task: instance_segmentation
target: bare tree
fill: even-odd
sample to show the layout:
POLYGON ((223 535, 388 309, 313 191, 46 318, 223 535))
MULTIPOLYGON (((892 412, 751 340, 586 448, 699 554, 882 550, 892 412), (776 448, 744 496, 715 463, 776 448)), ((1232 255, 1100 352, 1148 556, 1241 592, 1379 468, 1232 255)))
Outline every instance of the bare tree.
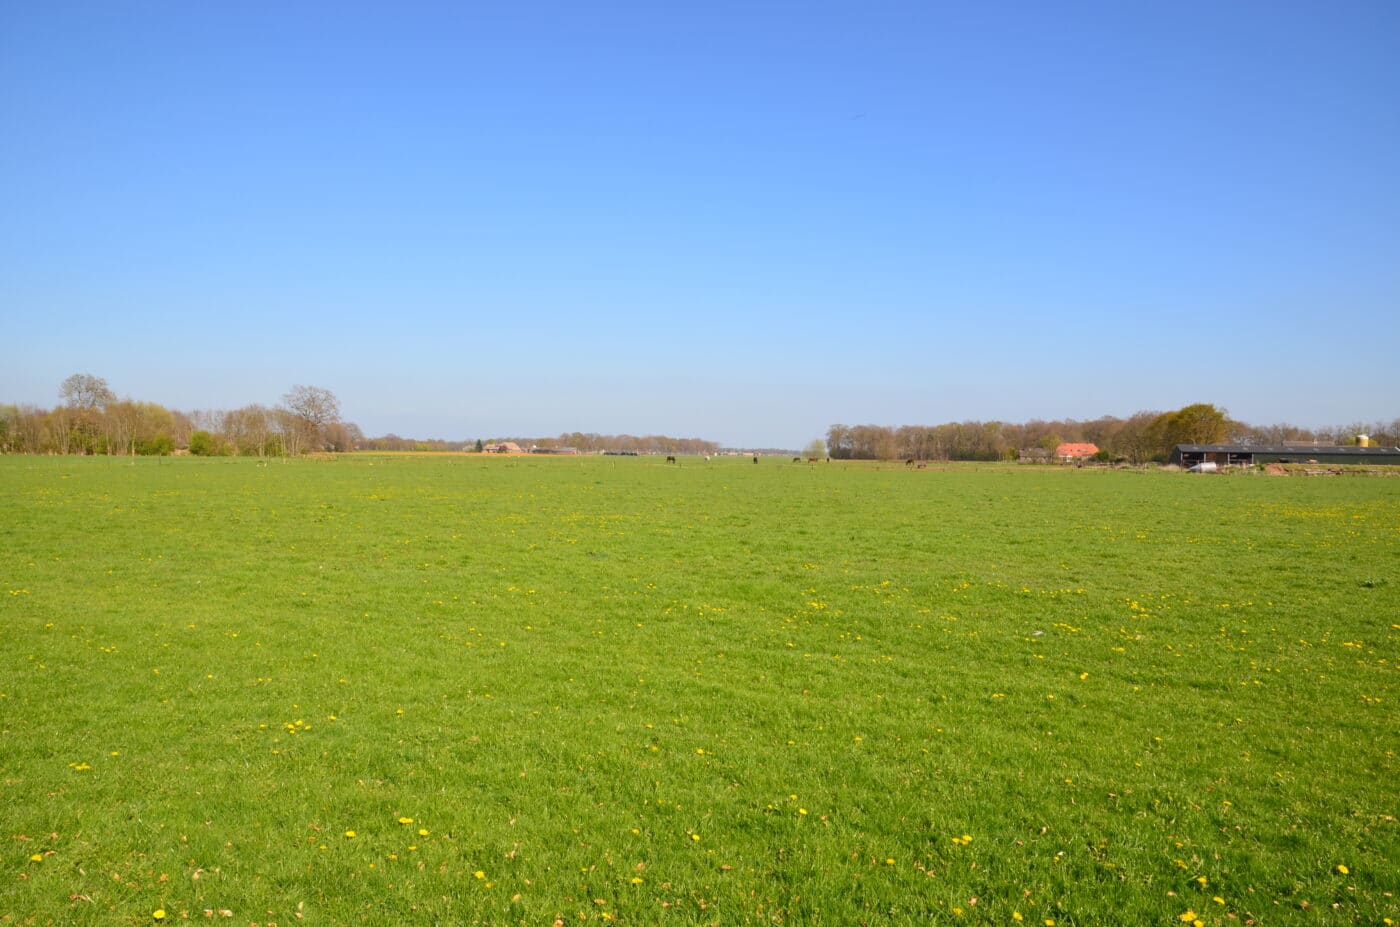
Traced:
POLYGON ((237 444, 240 453, 264 456, 270 451, 269 444, 276 427, 276 418, 272 410, 257 404, 253 404, 226 414, 225 419, 232 427, 236 427, 239 436, 237 444))
POLYGON ((69 407, 86 410, 96 410, 104 408, 107 403, 115 398, 106 381, 102 378, 87 374, 73 374, 62 382, 60 389, 60 396, 69 407))
POLYGON ((107 414, 103 417, 106 424, 107 453, 115 455, 124 454, 134 455, 143 410, 131 399, 121 401, 111 400, 107 403, 107 414))
POLYGON ((290 457, 295 457, 301 454, 305 446, 305 440, 307 436, 307 424, 305 420, 288 409, 279 407, 273 410, 276 430, 281 442, 283 452, 290 457))
POLYGON ((55 416, 56 424, 65 433, 59 438, 62 452, 94 453, 97 449, 102 428, 102 416, 105 406, 115 398, 104 379, 87 374, 73 374, 60 384, 60 397, 64 400, 63 413, 55 416))
MULTIPOLYGON (((296 443, 300 446, 310 446, 323 447, 325 430, 331 424, 339 421, 340 409, 338 400, 332 392, 321 387, 296 385, 283 398, 286 407, 293 417, 300 422, 299 427, 302 433, 296 443)), ((289 421, 288 426, 296 424, 289 421)))

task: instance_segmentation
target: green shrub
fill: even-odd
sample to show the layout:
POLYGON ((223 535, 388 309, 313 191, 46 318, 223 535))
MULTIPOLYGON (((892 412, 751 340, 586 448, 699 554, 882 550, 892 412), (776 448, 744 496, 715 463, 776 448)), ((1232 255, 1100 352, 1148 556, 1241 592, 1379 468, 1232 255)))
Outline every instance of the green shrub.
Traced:
POLYGON ((212 434, 204 430, 198 430, 192 433, 189 443, 189 450, 192 455, 201 456, 215 456, 218 452, 217 442, 212 434))
POLYGON ((137 454, 147 456, 168 456, 174 451, 174 441, 169 435, 161 433, 149 438, 138 442, 136 448, 137 454))

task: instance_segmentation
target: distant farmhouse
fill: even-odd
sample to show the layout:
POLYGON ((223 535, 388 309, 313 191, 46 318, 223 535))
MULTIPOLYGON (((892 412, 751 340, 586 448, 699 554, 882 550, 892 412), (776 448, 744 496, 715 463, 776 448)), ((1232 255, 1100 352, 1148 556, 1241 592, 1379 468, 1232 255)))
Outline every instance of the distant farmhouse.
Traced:
POLYGON ((486 444, 483 448, 483 453, 506 454, 517 454, 524 453, 523 449, 515 442, 505 441, 507 442, 494 443, 486 444))
POLYGON ((1059 460, 1068 462, 1084 460, 1091 458, 1099 452, 1099 448, 1094 443, 1060 443, 1055 450, 1055 455, 1059 460))
POLYGON ((1205 464, 1214 467, 1238 466, 1243 467, 1271 463, 1366 464, 1400 465, 1400 448, 1390 447, 1321 445, 1289 443, 1276 445, 1236 444, 1180 444, 1173 449, 1168 462, 1188 469, 1205 464))

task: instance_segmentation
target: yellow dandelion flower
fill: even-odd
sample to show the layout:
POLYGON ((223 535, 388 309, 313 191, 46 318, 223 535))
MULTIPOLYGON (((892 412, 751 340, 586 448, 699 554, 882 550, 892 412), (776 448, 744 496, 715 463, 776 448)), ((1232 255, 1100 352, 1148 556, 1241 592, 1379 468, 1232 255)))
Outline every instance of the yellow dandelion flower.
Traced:
POLYGON ((1349 875, 1349 870, 1347 866, 1340 864, 1336 868, 1338 872, 1343 875, 1349 875))
POLYGON ((164 909, 156 909, 152 914, 153 919, 158 920, 162 920, 166 917, 166 913, 164 909))
POLYGON ((344 836, 348 839, 354 839, 356 836, 356 832, 352 830, 346 830, 344 836))
POLYGON ((1184 923, 1191 923, 1198 919, 1198 915, 1192 910, 1189 909, 1180 915, 1179 916, 1179 920, 1184 923))
POLYGON ((1221 896, 1215 896, 1211 899, 1216 903, 1222 905, 1226 902, 1221 896))
POLYGON ((44 858, 42 854, 37 853, 30 856, 30 860, 37 862, 43 861, 44 858))
POLYGON ((888 865, 895 865, 895 859, 891 858, 887 858, 884 862, 888 865))
POLYGON ((1023 921, 1023 917, 1019 911, 1013 911, 1012 918, 1018 922, 1023 921))
POLYGON ((398 819, 398 823, 406 825, 414 823, 414 819, 410 817, 401 817, 398 819))
POLYGON ((642 884, 644 880, 639 877, 633 877, 631 880, 631 884, 636 885, 642 884))
POLYGON ((474 873, 474 877, 479 880, 485 880, 485 874, 483 870, 478 870, 474 873))
POLYGON ((701 836, 697 833, 692 833, 690 836, 693 841, 701 841, 701 836))

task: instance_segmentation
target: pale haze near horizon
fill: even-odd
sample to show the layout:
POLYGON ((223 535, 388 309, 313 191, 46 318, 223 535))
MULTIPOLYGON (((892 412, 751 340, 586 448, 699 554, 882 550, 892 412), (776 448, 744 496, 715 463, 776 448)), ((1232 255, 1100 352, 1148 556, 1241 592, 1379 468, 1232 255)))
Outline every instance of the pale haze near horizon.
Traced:
POLYGON ((644 4, 5 5, 0 14, 0 294, 0 401, 56 405, 59 383, 75 371, 103 376, 117 394, 187 411, 275 403, 295 383, 328 387, 364 433, 456 439, 590 432, 697 436, 736 446, 800 447, 835 423, 927 424, 966 419, 1091 418, 1212 401, 1243 421, 1318 426, 1394 419, 1400 390, 1400 4, 715 4, 679 10, 644 4))

